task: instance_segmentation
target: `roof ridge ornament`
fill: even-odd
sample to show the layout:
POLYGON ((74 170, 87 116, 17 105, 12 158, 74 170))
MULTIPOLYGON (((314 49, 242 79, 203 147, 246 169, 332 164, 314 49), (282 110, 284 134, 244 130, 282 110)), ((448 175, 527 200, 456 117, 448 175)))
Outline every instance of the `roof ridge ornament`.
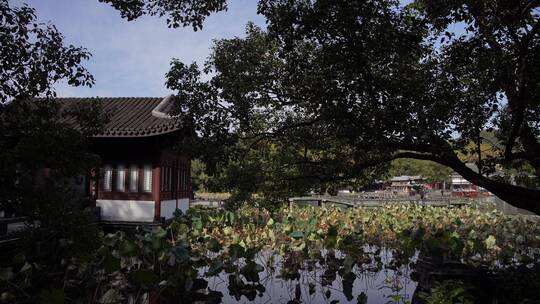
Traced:
POLYGON ((160 118, 170 119, 175 118, 169 114, 168 114, 171 109, 173 106, 173 101, 174 95, 170 94, 163 98, 163 99, 152 111, 152 116, 159 118, 160 118))

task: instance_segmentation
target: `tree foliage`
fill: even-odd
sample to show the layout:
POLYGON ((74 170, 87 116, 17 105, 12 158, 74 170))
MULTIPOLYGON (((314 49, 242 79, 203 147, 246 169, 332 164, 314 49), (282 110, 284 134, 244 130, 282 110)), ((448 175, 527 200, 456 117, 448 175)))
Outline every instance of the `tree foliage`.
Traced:
POLYGON ((38 22, 33 9, 25 5, 18 7, 10 7, 7 1, 3 0, 0 3, 2 26, 0 53, 3 61, 0 67, 0 77, 2 81, 0 92, 0 173, 2 194, 1 209, 8 211, 16 211, 31 215, 38 209, 37 201, 33 209, 23 205, 29 202, 25 197, 46 189, 47 177, 61 181, 63 177, 72 177, 83 172, 91 166, 93 157, 87 152, 86 137, 98 130, 106 118, 97 104, 70 106, 64 106, 55 101, 53 85, 59 81, 66 80, 72 85, 90 85, 94 82, 92 77, 80 63, 91 55, 82 48, 71 46, 64 46, 62 36, 53 25, 46 25, 38 22), (71 120, 81 123, 76 130, 71 120), (44 168, 50 169, 46 174, 44 168))
POLYGON ((391 162, 388 174, 389 177, 395 176, 408 175, 419 175, 425 178, 430 182, 447 182, 449 181, 452 170, 449 168, 431 161, 411 159, 404 158, 402 159, 396 159, 391 162))
MULTIPOLYGON (((416 0, 406 6, 395 0, 380 1, 376 3, 356 1, 299 1, 259 0, 258 12, 267 18, 268 33, 257 33, 249 28, 246 39, 233 39, 216 42, 213 54, 205 67, 206 72, 218 74, 207 84, 214 87, 211 107, 229 114, 230 125, 226 130, 247 137, 291 136, 292 129, 313 131, 318 126, 340 133, 336 142, 353 150, 367 147, 383 161, 404 157, 431 160, 452 168, 469 180, 493 192, 508 201, 530 210, 536 209, 540 195, 538 191, 496 182, 486 177, 494 172, 496 165, 515 167, 515 163, 527 162, 540 177, 539 109, 538 92, 539 4, 535 1, 469 1, 465 0, 437 1, 416 0), (481 137, 484 131, 495 131, 501 146, 487 146, 481 137), (460 159, 473 158, 480 169, 479 173, 469 170, 460 159), (255 116, 263 116, 267 124, 259 125, 255 116)), ((190 25, 200 29, 205 16, 226 6, 226 1, 204 6, 206 2, 172 5, 167 1, 110 1, 123 12, 134 10, 133 18, 145 13, 156 15, 176 15, 177 22, 169 26, 190 25), (199 18, 189 19, 191 13, 200 14, 199 18)), ((354 155, 359 160, 372 165, 372 157, 354 155)), ((174 60, 172 71, 180 63, 174 60)), ((358 166, 353 166, 351 171, 358 172, 358 166)))
POLYGON ((199 0, 195 1, 185 0, 100 0, 98 1, 108 3, 114 8, 120 11, 122 17, 128 20, 133 20, 140 17, 145 14, 162 17, 166 17, 168 26, 175 28, 182 26, 192 26, 195 31, 202 28, 203 22, 210 14, 222 11, 227 9, 227 0, 199 0))
POLYGON ((0 204, 0 208, 5 214, 26 217, 25 228, 20 237, 15 253, 3 247, 1 254, 2 265, 10 264, 18 271, 25 272, 25 279, 20 286, 6 286, 4 280, 0 286, 3 301, 8 289, 16 292, 16 303, 35 303, 40 293, 44 294, 44 303, 63 296, 55 292, 63 288, 66 259, 86 253, 96 245, 96 228, 90 224, 93 219, 92 212, 82 209, 92 203, 77 190, 85 185, 83 177, 100 161, 88 149, 87 137, 100 129, 106 117, 97 103, 72 107, 58 103, 55 99, 54 85, 60 81, 66 81, 71 85, 92 85, 93 78, 81 63, 91 56, 84 48, 64 45, 63 37, 53 25, 37 22, 34 10, 27 6, 13 7, 5 0, 0 0, 0 204), (30 294, 20 291, 27 288, 30 294))
MULTIPOLYGON (((220 139, 229 138, 246 142, 262 140, 280 142, 285 147, 295 147, 295 151, 306 151, 302 161, 306 167, 336 178, 354 178, 365 169, 398 158, 413 158, 433 161, 451 168, 472 182, 486 188, 514 205, 538 212, 539 191, 493 180, 487 177, 494 169, 496 164, 509 165, 518 160, 529 162, 532 167, 539 168, 539 115, 537 71, 540 45, 538 3, 519 1, 416 1, 403 7, 399 1, 279 1, 261 0, 258 11, 267 18, 267 31, 248 25, 245 37, 217 41, 204 68, 210 81, 197 80, 197 86, 205 86, 206 93, 180 85, 179 74, 168 73, 168 88, 178 90, 184 113, 196 113, 188 108, 197 108, 202 117, 192 116, 201 130, 221 128, 220 139), (501 145, 488 155, 482 153, 482 132, 495 129, 501 145), (480 173, 470 170, 458 156, 475 154, 480 173)), ((171 71, 184 70, 186 66, 174 60, 171 71)))
POLYGON ((93 76, 81 65, 82 61, 89 59, 90 55, 84 48, 69 46, 64 46, 62 36, 53 25, 40 23, 37 21, 34 9, 25 5, 18 7, 10 7, 7 0, 1 0, 0 5, 0 56, 1 60, 0 69, 0 106, 16 98, 34 97, 40 95, 53 96, 53 85, 62 79, 71 85, 93 85, 93 76))

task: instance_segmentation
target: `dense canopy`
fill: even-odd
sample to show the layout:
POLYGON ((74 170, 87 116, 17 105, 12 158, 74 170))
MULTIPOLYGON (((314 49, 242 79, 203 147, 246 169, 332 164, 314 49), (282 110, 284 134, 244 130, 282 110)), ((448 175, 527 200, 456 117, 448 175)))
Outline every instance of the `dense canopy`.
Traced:
MULTIPOLYGON (((267 18, 267 29, 248 24, 245 37, 217 41, 203 69, 173 59, 166 85, 177 92, 179 121, 193 130, 192 144, 183 144, 203 159, 209 171, 217 172, 240 199, 251 192, 285 197, 296 191, 325 190, 334 184, 368 182, 385 172, 388 162, 405 157, 433 161, 450 168, 512 204, 540 214, 538 181, 525 187, 494 179, 491 172, 502 167, 540 175, 540 91, 539 86, 540 2, 533 0, 460 1, 456 0, 413 1, 405 6, 398 1, 296 0, 259 0, 259 13, 267 18), (479 172, 471 171, 465 162, 476 162, 479 172)), ((94 80, 82 64, 90 55, 84 48, 65 45, 62 36, 53 25, 40 23, 30 6, 12 7, 7 0, 0 1, 0 208, 6 215, 26 216, 26 229, 11 250, 0 250, 0 303, 122 302, 129 298, 136 302, 155 296, 164 301, 193 302, 195 295, 217 303, 223 298, 202 277, 228 276, 229 296, 254 298, 262 291, 259 274, 264 267, 252 258, 263 248, 272 247, 281 254, 284 278, 298 279, 300 271, 314 270, 325 277, 322 285, 331 285, 340 273, 347 301, 351 299, 356 274, 365 273, 364 268, 382 270, 380 253, 388 248, 394 258, 387 269, 405 269, 417 254, 439 262, 449 258, 456 262, 451 268, 484 266, 501 287, 488 289, 503 302, 538 297, 538 219, 507 215, 480 207, 452 209, 411 205, 349 210, 318 208, 280 208, 272 213, 259 206, 242 208, 235 212, 190 210, 188 216, 178 215, 167 228, 135 233, 98 234, 89 201, 74 190, 81 177, 99 166, 99 159, 89 152, 87 138, 102 129, 108 118, 95 103, 65 111, 53 98, 55 83, 65 81, 72 85, 91 85, 94 80), (66 115, 80 120, 81 129, 66 122, 66 115), (335 249, 346 255, 336 259, 335 249), (319 262, 326 270, 312 267, 319 262)), ((144 14, 166 17, 170 27, 189 26, 200 29, 206 16, 226 9, 227 0, 98 0, 110 4, 130 21, 144 14)), ((442 179, 439 166, 428 166, 435 179, 442 179)), ((357 298, 360 303, 368 301, 363 291, 357 298)), ((273 254, 270 258, 269 269, 277 265, 273 254)))
POLYGON ((204 69, 212 79, 203 83, 198 67, 174 60, 166 82, 169 88, 177 90, 181 101, 180 112, 193 119, 192 123, 203 137, 234 138, 253 146, 262 141, 297 151, 285 166, 303 166, 300 171, 320 180, 353 178, 377 164, 404 157, 428 160, 450 167, 470 181, 491 191, 511 204, 539 213, 540 191, 495 180, 489 177, 498 166, 525 165, 538 175, 540 166, 538 66, 540 41, 538 3, 518 1, 417 1, 404 6, 398 1, 322 1, 259 1, 259 12, 267 18, 267 30, 248 24, 245 37, 217 41, 204 69), (490 143, 481 135, 494 130, 499 143, 491 145, 490 153, 484 153, 482 147, 490 143), (480 172, 474 172, 465 165, 462 155, 473 155, 480 172))

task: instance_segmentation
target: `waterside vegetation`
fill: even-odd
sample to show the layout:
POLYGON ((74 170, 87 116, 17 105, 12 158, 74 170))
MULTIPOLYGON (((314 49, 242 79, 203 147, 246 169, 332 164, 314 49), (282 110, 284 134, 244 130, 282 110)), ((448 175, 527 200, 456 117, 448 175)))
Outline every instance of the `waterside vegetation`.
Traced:
POLYGON ((283 208, 272 213, 267 210, 246 206, 234 212, 214 209, 192 208, 187 215, 180 215, 164 229, 151 230, 145 229, 132 233, 119 232, 101 235, 100 247, 95 252, 64 258, 65 269, 60 282, 37 282, 41 266, 20 254, 13 258, 13 266, 0 269, 0 283, 3 301, 7 303, 54 302, 64 298, 74 303, 122 303, 128 300, 138 303, 150 299, 158 301, 217 303, 227 299, 254 300, 266 292, 265 282, 270 278, 289 282, 291 304, 319 295, 330 302, 335 299, 364 302, 368 291, 353 287, 355 282, 367 274, 376 274, 382 271, 394 277, 384 282, 398 282, 389 287, 388 301, 395 303, 409 303, 412 295, 400 293, 403 279, 412 278, 419 285, 412 299, 436 300, 442 289, 450 286, 463 301, 485 296, 485 288, 493 288, 489 297, 498 299, 500 303, 509 303, 510 299, 539 299, 531 285, 538 284, 537 271, 540 258, 540 221, 535 217, 509 216, 484 206, 447 209, 414 205, 396 204, 388 207, 347 209, 303 207, 283 208), (463 281, 443 280, 426 288, 422 271, 427 263, 440 270, 450 263, 454 268, 473 269, 489 282, 488 286, 467 282, 468 289, 463 289, 463 281), (208 284, 217 280, 227 281, 220 289, 208 284), (300 289, 300 284, 310 286, 307 290, 300 289))

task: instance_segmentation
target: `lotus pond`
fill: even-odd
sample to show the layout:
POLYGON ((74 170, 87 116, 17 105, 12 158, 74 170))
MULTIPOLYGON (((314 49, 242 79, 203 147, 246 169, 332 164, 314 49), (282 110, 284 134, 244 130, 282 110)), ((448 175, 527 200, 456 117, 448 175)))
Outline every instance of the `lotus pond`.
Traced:
POLYGON ((243 303, 247 302, 268 303, 495 303, 527 303, 540 300, 540 222, 536 217, 508 216, 486 206, 474 206, 455 209, 398 204, 392 206, 367 209, 351 209, 304 207, 286 208, 273 212, 252 207, 244 207, 234 212, 193 208, 185 215, 180 215, 164 229, 142 229, 135 233, 118 232, 104 235, 102 248, 86 259, 72 259, 72 271, 66 275, 86 284, 87 288, 70 292, 69 297, 104 303, 243 303))

